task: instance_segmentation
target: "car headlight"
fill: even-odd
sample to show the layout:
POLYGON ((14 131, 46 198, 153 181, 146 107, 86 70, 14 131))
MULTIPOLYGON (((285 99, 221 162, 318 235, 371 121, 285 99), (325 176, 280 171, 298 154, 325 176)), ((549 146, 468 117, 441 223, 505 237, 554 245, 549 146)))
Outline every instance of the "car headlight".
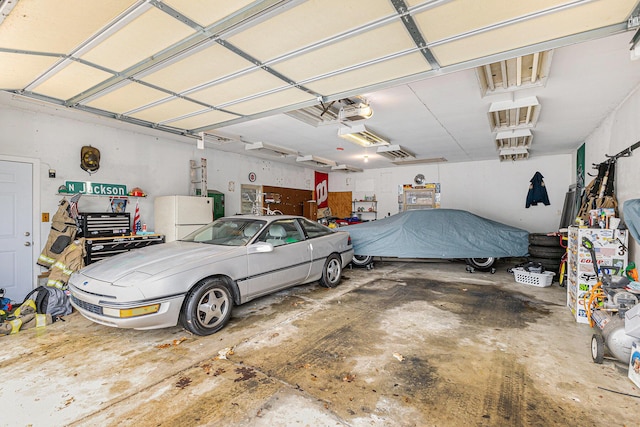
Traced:
POLYGON ((125 309, 103 308, 103 314, 107 316, 122 318, 126 318, 140 316, 154 313, 159 312, 160 304, 153 304, 144 306, 125 309))

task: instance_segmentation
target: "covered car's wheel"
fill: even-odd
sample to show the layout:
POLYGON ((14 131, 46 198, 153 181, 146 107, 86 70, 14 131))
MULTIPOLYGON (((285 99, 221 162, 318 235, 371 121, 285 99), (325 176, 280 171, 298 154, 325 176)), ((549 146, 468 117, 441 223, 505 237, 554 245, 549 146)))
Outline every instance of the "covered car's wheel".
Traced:
POLYGON ((194 334, 203 336, 212 334, 224 327, 230 318, 233 305, 232 294, 226 282, 220 279, 207 279, 194 287, 186 297, 180 317, 180 323, 185 329, 194 334))
POLYGON ((370 264, 371 264, 373 260, 373 256, 365 255, 354 255, 351 262, 354 266, 359 267, 365 267, 370 264))
POLYGON ((495 262, 495 258, 492 257, 488 258, 466 258, 467 263, 475 269, 483 271, 490 271, 492 266, 495 262))
POLYGON ((320 284, 328 288, 332 288, 338 285, 341 279, 342 270, 342 266, 341 261, 339 256, 335 254, 329 256, 324 266, 321 279, 320 280, 320 284))
POLYGON ((592 334, 591 347, 592 358, 594 362, 598 364, 602 364, 604 359, 604 337, 600 334, 592 334))

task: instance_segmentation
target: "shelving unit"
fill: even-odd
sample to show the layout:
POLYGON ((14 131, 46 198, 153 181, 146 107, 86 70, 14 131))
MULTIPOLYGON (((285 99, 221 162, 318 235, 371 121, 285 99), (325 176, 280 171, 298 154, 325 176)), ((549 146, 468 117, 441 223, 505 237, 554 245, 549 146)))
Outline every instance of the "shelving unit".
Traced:
POLYGON ((421 209, 428 209, 437 207, 436 202, 436 188, 413 188, 411 189, 404 189, 403 196, 403 211, 421 209))
POLYGON ((356 215, 362 220, 377 220, 377 200, 354 200, 352 203, 352 215, 356 215), (361 208, 363 210, 357 210, 361 208), (373 215, 373 218, 370 217, 373 215))
POLYGON ((582 228, 570 226, 568 236, 567 304, 578 323, 588 323, 583 298, 597 283, 598 279, 594 269, 589 251, 582 246, 582 240, 585 236, 593 243, 596 254, 596 259, 600 267, 607 266, 618 267, 623 269, 627 266, 628 254, 627 246, 628 234, 627 230, 582 228))

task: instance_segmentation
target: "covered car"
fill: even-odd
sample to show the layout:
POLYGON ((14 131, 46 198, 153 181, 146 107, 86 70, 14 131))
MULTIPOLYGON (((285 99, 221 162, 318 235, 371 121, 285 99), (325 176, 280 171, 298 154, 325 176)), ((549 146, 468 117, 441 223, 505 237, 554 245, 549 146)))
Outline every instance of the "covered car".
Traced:
POLYGON ((372 257, 466 259, 474 268, 485 269, 491 268, 496 258, 526 256, 528 251, 528 232, 524 230, 481 217, 464 210, 448 209, 424 209, 407 211, 379 220, 353 225, 346 227, 352 239, 354 250, 353 264, 358 265, 367 265, 372 261, 372 257))
POLYGON ((152 329, 180 325, 196 335, 209 335, 221 329, 230 319, 233 306, 288 287, 316 281, 327 287, 337 286, 341 279, 342 269, 351 262, 353 251, 350 238, 346 231, 336 231, 302 217, 280 215, 276 216, 238 216, 221 218, 195 231, 181 240, 139 249, 111 257, 90 265, 72 274, 69 281, 72 305, 86 318, 100 324, 116 327, 140 329, 152 329))

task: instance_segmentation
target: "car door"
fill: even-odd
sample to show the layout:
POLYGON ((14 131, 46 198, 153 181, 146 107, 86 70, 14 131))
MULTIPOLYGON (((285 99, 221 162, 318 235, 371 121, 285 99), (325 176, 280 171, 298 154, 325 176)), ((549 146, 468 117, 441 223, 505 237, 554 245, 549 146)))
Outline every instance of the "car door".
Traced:
POLYGON ((309 274, 311 264, 311 250, 309 244, 305 239, 295 219, 284 219, 274 221, 266 227, 254 242, 267 242, 272 244, 274 249, 270 252, 249 253, 248 258, 248 269, 249 275, 245 281, 241 284, 244 296, 250 299, 304 282, 309 274))

